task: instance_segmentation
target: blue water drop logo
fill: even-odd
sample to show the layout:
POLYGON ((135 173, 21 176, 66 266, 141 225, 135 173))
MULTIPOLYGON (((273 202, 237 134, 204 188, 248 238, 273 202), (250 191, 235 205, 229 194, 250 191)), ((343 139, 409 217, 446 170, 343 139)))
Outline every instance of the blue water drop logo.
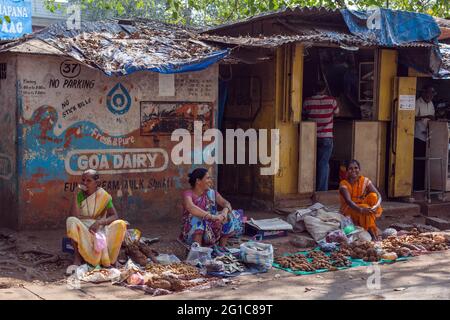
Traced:
POLYGON ((131 106, 131 98, 127 90, 122 84, 118 83, 110 90, 107 96, 107 106, 109 110, 113 113, 118 115, 122 115, 128 112, 131 106))

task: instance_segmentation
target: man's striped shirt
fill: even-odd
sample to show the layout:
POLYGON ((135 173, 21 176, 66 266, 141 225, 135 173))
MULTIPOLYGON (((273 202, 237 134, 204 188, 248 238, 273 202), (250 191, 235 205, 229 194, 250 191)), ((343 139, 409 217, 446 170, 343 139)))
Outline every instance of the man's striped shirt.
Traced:
POLYGON ((316 95, 304 100, 303 109, 308 121, 315 121, 317 124, 317 138, 333 138, 333 120, 334 114, 337 109, 337 104, 336 99, 330 96, 320 95, 316 95))

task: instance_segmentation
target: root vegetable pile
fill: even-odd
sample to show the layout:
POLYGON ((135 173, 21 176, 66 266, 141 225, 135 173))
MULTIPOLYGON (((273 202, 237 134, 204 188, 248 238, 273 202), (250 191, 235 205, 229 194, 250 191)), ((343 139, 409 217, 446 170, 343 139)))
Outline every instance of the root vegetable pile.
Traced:
POLYGON ((197 279, 202 277, 198 269, 188 264, 182 263, 176 263, 167 265, 154 264, 150 264, 146 266, 146 271, 153 274, 161 276, 164 273, 169 273, 175 275, 180 279, 187 280, 197 279))
POLYGON ((284 268, 288 268, 294 271, 298 271, 311 272, 322 269, 336 270, 331 261, 329 257, 320 251, 310 251, 307 256, 300 254, 296 254, 289 256, 276 258, 274 261, 284 268))
POLYGON ((310 264, 305 256, 300 254, 294 254, 294 255, 283 257, 279 257, 275 259, 275 262, 279 264, 280 266, 284 268, 288 268, 294 271, 301 271, 310 272, 315 271, 315 268, 310 264))
POLYGON ((156 289, 163 289, 177 292, 182 291, 195 286, 198 285, 190 282, 179 279, 171 275, 154 275, 149 277, 145 284, 149 287, 156 289))
POLYGON ((341 253, 337 252, 333 252, 330 257, 330 259, 334 262, 331 264, 335 267, 349 267, 353 264, 352 263, 348 257, 341 253))
POLYGON ((375 262, 379 261, 380 257, 375 249, 373 242, 364 241, 362 242, 358 242, 352 243, 349 247, 349 245, 342 244, 339 251, 341 254, 349 256, 355 259, 362 259, 367 262, 375 262))
POLYGON ((439 234, 435 235, 431 234, 420 234, 417 229, 413 229, 410 234, 405 235, 396 237, 389 237, 381 242, 382 249, 388 252, 395 252, 398 256, 402 257, 417 254, 422 252, 431 251, 438 251, 447 250, 448 248, 445 237, 439 234))
POLYGON ((310 251, 308 254, 308 258, 315 259, 326 259, 328 258, 325 254, 324 252, 320 251, 310 251))
POLYGON ((156 289, 161 289, 178 292, 197 286, 207 281, 200 273, 198 269, 188 264, 182 263, 175 263, 170 265, 152 264, 147 265, 145 275, 144 273, 145 284, 149 287, 156 289), (197 281, 191 281, 195 279, 197 281), (203 279, 203 281, 199 280, 203 279))
POLYGON ((333 266, 328 256, 322 256, 316 255, 316 257, 312 259, 311 265, 317 270, 323 269, 336 270, 333 266))
POLYGON ((147 256, 142 252, 140 250, 138 245, 133 244, 126 247, 126 254, 136 263, 142 266, 146 266, 147 264, 147 256))

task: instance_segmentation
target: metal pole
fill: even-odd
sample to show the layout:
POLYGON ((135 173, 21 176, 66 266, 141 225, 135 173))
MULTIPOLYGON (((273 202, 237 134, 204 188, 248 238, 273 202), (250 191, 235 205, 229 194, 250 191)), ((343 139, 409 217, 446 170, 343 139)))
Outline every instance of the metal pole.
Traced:
POLYGON ((430 143, 430 136, 429 125, 427 122, 427 127, 426 146, 426 154, 425 158, 426 164, 426 181, 427 193, 428 203, 431 203, 431 187, 430 176, 431 178, 430 169, 430 161, 429 157, 430 155, 429 151, 430 143))
POLYGON ((445 178, 446 174, 444 174, 444 162, 442 158, 440 159, 441 171, 442 188, 442 192, 441 197, 442 197, 441 201, 444 201, 446 185, 445 178))

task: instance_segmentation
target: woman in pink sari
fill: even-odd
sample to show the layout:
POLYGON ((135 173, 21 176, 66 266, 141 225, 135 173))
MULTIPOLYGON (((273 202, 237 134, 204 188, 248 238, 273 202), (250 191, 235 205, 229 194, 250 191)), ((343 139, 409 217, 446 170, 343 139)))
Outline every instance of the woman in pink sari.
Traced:
POLYGON ((229 238, 234 234, 237 224, 241 224, 238 218, 238 213, 232 210, 230 203, 226 200, 216 191, 211 188, 212 184, 212 179, 207 169, 203 168, 197 168, 189 176, 189 182, 192 188, 184 192, 183 197, 183 226, 180 238, 185 243, 190 245, 195 242, 203 246, 213 246, 220 251, 226 251, 225 247, 229 238), (217 211, 217 203, 222 209, 222 211, 217 211))

